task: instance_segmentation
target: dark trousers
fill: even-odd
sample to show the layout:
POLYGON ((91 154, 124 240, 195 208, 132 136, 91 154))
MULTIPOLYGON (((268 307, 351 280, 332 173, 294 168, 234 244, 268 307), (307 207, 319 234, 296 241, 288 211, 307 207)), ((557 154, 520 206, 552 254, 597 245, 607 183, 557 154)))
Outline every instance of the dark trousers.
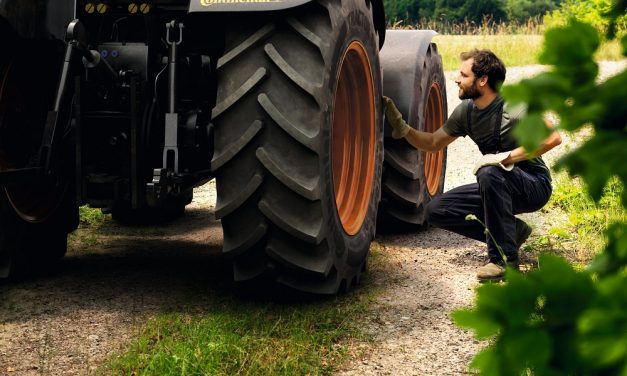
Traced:
POLYGON ((433 199, 426 208, 427 217, 430 224, 462 235, 473 239, 487 243, 488 253, 491 262, 499 262, 502 258, 493 240, 486 234, 482 225, 475 220, 466 220, 467 214, 472 214, 485 223, 497 244, 499 244, 510 262, 518 261, 518 246, 516 242, 516 221, 515 214, 537 211, 547 203, 551 194, 551 182, 547 175, 528 173, 517 167, 508 172, 496 166, 487 166, 480 169, 477 174, 477 183, 469 184, 455 188, 433 199))

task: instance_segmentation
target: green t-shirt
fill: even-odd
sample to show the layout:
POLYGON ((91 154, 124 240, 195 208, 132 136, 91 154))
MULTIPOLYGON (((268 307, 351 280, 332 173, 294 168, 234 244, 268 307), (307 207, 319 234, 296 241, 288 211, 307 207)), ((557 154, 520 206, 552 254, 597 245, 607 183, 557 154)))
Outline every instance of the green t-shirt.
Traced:
MULTIPOLYGON (((526 115, 526 108, 522 106, 512 107, 505 103, 502 97, 498 96, 493 102, 484 109, 480 109, 475 106, 472 100, 463 100, 461 104, 457 106, 449 118, 443 126, 444 132, 453 137, 462 137, 469 136, 477 145, 483 154, 503 152, 512 150, 519 146, 513 135, 512 131, 520 119, 526 115), (500 125, 497 130, 496 118, 501 113, 500 125)), ((542 173, 550 178, 549 170, 541 157, 536 157, 526 161, 519 162, 515 165, 530 173, 542 173)))

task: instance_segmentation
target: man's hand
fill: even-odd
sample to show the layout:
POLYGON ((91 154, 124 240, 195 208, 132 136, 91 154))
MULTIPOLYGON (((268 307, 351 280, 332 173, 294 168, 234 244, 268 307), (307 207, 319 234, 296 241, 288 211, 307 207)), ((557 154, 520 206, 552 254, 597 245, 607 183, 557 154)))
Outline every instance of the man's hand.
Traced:
POLYGON ((399 139, 404 137, 409 131, 411 129, 409 125, 404 121, 400 112, 396 107, 393 101, 389 97, 383 96, 383 100, 385 107, 385 113, 387 121, 393 129, 392 134, 393 139, 399 139))
POLYGON ((511 171, 514 166, 513 162, 512 164, 505 165, 502 163, 505 159, 509 157, 511 151, 507 151, 509 152, 504 152, 496 154, 487 154, 483 155, 475 165, 473 170, 473 174, 476 175, 479 169, 486 166, 498 166, 507 171, 511 171))

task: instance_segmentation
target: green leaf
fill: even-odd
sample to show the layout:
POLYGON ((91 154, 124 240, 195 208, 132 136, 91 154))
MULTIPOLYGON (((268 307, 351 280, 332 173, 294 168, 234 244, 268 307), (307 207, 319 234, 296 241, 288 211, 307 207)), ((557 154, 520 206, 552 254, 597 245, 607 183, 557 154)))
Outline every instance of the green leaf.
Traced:
POLYGON ((470 364, 470 368, 479 370, 482 376, 502 376, 503 374, 501 371, 501 361, 496 350, 492 346, 479 352, 473 359, 470 364))
POLYGON ((498 333, 501 327, 498 323, 493 320, 488 316, 475 310, 462 309, 453 312, 451 315, 454 322, 457 326, 473 329, 475 332, 475 337, 478 339, 482 339, 490 337, 498 333))
POLYGON ((626 306, 621 307, 599 306, 586 311, 581 317, 578 322, 578 329, 581 334, 580 349, 582 355, 585 360, 598 368, 613 367, 619 366, 627 361, 627 312, 625 312, 626 306))
POLYGON ((505 361, 509 366, 513 368, 511 374, 518 374, 526 368, 539 369, 543 369, 547 366, 552 354, 552 345, 548 333, 543 329, 530 329, 518 331, 502 337, 500 347, 504 350, 505 361))
POLYGON ((623 132, 623 137, 625 137, 624 133, 627 129, 627 105, 625 105, 627 96, 627 69, 608 79, 597 87, 591 94, 586 102, 600 106, 601 111, 591 120, 598 128, 603 130, 623 132))
POLYGON ((521 120, 514 130, 514 136, 527 151, 535 151, 540 147, 542 143, 552 132, 546 125, 541 114, 534 113, 529 115, 521 120))
POLYGON ((523 80, 517 84, 504 86, 502 90, 502 94, 510 104, 514 104, 523 102, 528 104, 528 113, 541 112, 548 108, 561 108, 564 104, 564 98, 572 95, 572 86, 570 80, 552 72, 545 72, 531 78, 523 80))
POLYGON ((541 293, 545 298, 544 305, 542 309, 542 313, 547 325, 551 326, 574 325, 577 318, 589 305, 595 296, 595 291, 589 274, 575 271, 567 261, 559 257, 549 254, 545 254, 540 257, 539 261, 540 269, 534 271, 529 274, 529 278, 533 279, 542 288, 541 293))
POLYGON ((621 42, 622 50, 622 54, 627 57, 627 35, 626 35, 622 37, 620 41, 621 42))
POLYGON ((577 21, 576 19, 571 19, 568 24, 564 27, 553 28, 546 31, 545 36, 544 49, 539 58, 541 63, 561 66, 566 65, 570 66, 591 59, 600 42, 597 31, 591 25, 577 21), (576 45, 579 48, 571 48, 576 45))
POLYGON ((593 56, 600 44, 600 40, 596 29, 588 24, 572 19, 567 26, 560 28, 555 28, 548 30, 545 34, 545 39, 544 48, 539 58, 539 63, 554 65, 556 73, 569 78, 577 83, 582 84, 593 82, 598 72, 598 65, 593 61, 593 56), (577 49, 572 47, 577 45, 577 49))
POLYGON ((616 273, 627 266, 627 222, 611 224, 605 232, 608 239, 608 242, 605 250, 596 257, 591 264, 588 269, 592 272, 598 273, 603 276, 613 273, 616 273))
POLYGON ((508 323, 508 327, 526 327, 532 315, 535 312, 539 295, 539 290, 536 284, 530 279, 518 271, 508 267, 506 274, 506 282, 503 288, 505 293, 501 305, 506 307, 507 312, 505 317, 508 323))

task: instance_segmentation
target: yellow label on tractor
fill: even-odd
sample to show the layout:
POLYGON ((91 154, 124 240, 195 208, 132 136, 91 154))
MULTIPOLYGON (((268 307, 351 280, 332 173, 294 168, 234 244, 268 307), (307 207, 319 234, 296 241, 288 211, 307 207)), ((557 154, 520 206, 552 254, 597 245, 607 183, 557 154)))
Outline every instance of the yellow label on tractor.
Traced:
POLYGON ((201 5, 206 7, 211 6, 217 4, 236 4, 257 3, 278 3, 284 1, 282 0, 200 0, 201 5))

